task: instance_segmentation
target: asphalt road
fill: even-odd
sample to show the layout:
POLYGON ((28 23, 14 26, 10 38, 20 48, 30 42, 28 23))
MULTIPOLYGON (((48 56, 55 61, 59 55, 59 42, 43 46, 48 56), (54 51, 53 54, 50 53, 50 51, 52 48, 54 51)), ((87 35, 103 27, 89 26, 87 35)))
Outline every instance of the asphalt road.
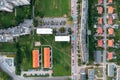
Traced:
POLYGON ((107 47, 107 30, 106 32, 107 28, 106 30, 107 22, 107 18, 106 17, 107 13, 106 15, 107 11, 107 7, 106 4, 107 6, 106 2, 108 1, 104 0, 104 13, 103 20, 105 25, 103 26, 104 32, 104 40, 103 38, 104 42, 104 46, 103 57, 103 67, 104 65, 103 70, 103 80, 106 80, 106 61, 107 47))

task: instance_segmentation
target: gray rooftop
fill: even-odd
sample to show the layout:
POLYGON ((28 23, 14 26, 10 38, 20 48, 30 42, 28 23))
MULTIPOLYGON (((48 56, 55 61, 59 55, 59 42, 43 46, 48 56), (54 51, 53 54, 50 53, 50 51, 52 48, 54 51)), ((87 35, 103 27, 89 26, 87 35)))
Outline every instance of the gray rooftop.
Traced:
POLYGON ((95 51, 95 62, 99 64, 100 63, 102 62, 101 55, 102 55, 102 51, 98 50, 99 51, 95 51))
POLYGON ((86 80, 86 74, 85 73, 81 73, 80 76, 80 80, 86 80))
POLYGON ((88 69, 88 80, 94 80, 95 74, 95 70, 93 69, 88 69))
POLYGON ((114 71, 115 65, 111 64, 108 64, 108 76, 110 77, 114 77, 114 71))

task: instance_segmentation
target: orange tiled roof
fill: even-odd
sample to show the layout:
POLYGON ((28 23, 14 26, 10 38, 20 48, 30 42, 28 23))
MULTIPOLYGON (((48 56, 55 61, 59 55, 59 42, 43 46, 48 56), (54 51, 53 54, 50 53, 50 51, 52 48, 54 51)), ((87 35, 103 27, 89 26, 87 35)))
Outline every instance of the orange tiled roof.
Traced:
POLYGON ((113 35, 114 33, 114 29, 113 28, 109 28, 108 30, 108 34, 113 35))
POLYGON ((98 13, 101 14, 103 13, 103 7, 97 7, 98 13))
POLYGON ((103 32, 103 31, 102 27, 98 27, 97 29, 97 33, 100 34, 104 33, 103 32))
POLYGON ((113 21, 112 16, 109 16, 108 19, 108 24, 111 24, 109 25, 113 24, 113 23, 112 19, 113 21))
POLYGON ((33 68, 38 68, 39 66, 39 50, 34 50, 32 51, 33 61, 33 68))
POLYGON ((112 6, 108 6, 108 13, 111 14, 112 14, 114 10, 112 6))
POLYGON ((114 41, 112 40, 108 40, 108 47, 113 47, 114 43, 114 41))
POLYGON ((98 4, 102 4, 103 2, 103 0, 98 0, 98 4))
POLYGON ((102 24, 103 22, 103 21, 102 17, 99 17, 98 20, 98 24, 102 24))
POLYGON ((109 60, 113 59, 113 53, 111 52, 110 51, 107 55, 107 59, 109 60))
POLYGON ((112 0, 108 0, 108 3, 112 3, 114 1, 112 0))
POLYGON ((50 66, 50 48, 44 48, 44 68, 49 68, 50 66))
POLYGON ((103 45, 103 40, 98 40, 98 47, 102 47, 103 45))

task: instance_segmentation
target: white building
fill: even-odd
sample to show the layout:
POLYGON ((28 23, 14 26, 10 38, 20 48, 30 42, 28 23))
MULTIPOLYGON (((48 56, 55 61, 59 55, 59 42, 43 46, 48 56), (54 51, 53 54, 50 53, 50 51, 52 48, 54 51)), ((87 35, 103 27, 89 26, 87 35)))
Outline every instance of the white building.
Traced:
POLYGON ((30 0, 0 0, 0 11, 2 11, 13 12, 13 10, 14 6, 18 6, 29 5, 30 4, 30 0))
POLYGON ((55 41, 59 42, 63 41, 62 42, 66 41, 69 42, 70 40, 70 36, 55 36, 55 41))
POLYGON ((53 29, 49 28, 37 28, 36 33, 39 34, 53 34, 53 29))

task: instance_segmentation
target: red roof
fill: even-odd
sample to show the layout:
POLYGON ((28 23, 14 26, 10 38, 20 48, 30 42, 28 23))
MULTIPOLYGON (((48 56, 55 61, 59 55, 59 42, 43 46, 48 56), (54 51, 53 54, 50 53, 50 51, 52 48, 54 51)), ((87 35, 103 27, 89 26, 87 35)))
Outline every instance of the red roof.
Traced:
POLYGON ((110 40, 108 40, 108 47, 113 47, 114 43, 114 40, 112 39, 110 40))
POLYGON ((103 32, 103 31, 102 27, 98 27, 97 29, 97 33, 100 34, 104 33, 103 32))
POLYGON ((103 21, 102 17, 99 17, 98 20, 98 24, 101 24, 102 26, 103 21))
POLYGON ((103 45, 103 40, 98 40, 98 47, 102 47, 103 45))
POLYGON ((108 20, 108 24, 111 25, 113 24, 113 21, 111 20, 113 20, 111 15, 110 17, 109 15, 108 20))
POLYGON ((113 13, 114 9, 112 6, 108 6, 108 13, 111 14, 113 13))
POLYGON ((114 1, 112 0, 108 0, 108 3, 112 3, 114 1))
POLYGON ((98 4, 102 4, 103 2, 103 0, 98 0, 98 4))
POLYGON ((50 66, 50 48, 44 48, 44 68, 49 68, 50 66))
POLYGON ((32 51, 33 61, 33 68, 38 68, 39 66, 39 50, 34 50, 32 51))
POLYGON ((102 14, 103 12, 103 7, 97 7, 98 13, 98 14, 102 14))
POLYGON ((108 61, 109 60, 113 59, 113 53, 112 52, 108 52, 107 57, 108 61))
POLYGON ((109 28, 108 31, 108 32, 109 35, 113 35, 114 33, 114 29, 113 28, 109 28))

